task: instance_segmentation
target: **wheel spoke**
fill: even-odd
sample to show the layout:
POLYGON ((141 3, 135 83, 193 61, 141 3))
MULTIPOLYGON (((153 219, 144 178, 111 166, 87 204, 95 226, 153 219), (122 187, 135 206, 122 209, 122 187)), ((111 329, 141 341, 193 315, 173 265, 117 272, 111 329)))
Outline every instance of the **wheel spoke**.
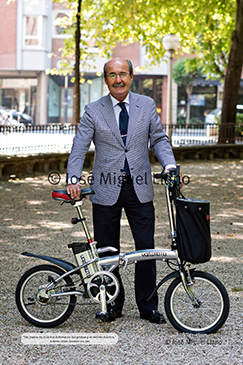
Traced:
POLYGON ((228 294, 222 284, 216 278, 209 274, 200 272, 192 273, 194 283, 191 289, 200 304, 199 306, 194 306, 193 303, 187 294, 180 279, 175 279, 168 288, 165 299, 165 307, 167 315, 169 319, 175 328, 182 332, 203 333, 210 333, 215 331, 223 325, 228 316, 229 304, 228 294))
POLYGON ((16 302, 19 310, 23 317, 33 324, 38 326, 51 327, 60 324, 68 318, 72 312, 76 300, 76 296, 58 296, 52 297, 51 294, 64 292, 68 292, 74 285, 69 277, 65 277, 57 287, 53 286, 52 289, 46 292, 45 288, 50 284, 50 279, 55 280, 64 273, 61 269, 48 265, 42 265, 26 272, 20 280, 16 290, 16 302))

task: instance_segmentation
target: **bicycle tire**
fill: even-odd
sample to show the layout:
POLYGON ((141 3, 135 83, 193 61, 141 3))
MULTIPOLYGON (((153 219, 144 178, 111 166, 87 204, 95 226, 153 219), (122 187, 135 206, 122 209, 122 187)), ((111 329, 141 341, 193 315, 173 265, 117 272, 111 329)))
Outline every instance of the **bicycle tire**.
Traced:
MULTIPOLYGON (((28 322, 37 327, 50 328, 56 327, 66 321, 72 313, 74 309, 76 301, 76 295, 49 297, 45 290, 45 285, 49 284, 52 281, 65 273, 66 272, 56 266, 48 265, 39 265, 28 270, 20 279, 17 286, 15 296, 17 307, 20 313, 28 322)), ((51 289, 50 293, 68 291, 72 290, 74 286, 73 282, 69 276, 66 276, 63 280, 51 289)))
POLYGON ((194 283, 191 287, 200 304, 198 307, 193 306, 192 302, 184 288, 180 278, 176 278, 169 286, 165 295, 164 306, 165 304, 165 311, 169 321, 178 332, 197 333, 202 333, 207 334, 217 332, 224 324, 228 317, 230 304, 228 294, 224 286, 216 277, 211 274, 199 271, 190 272, 194 283))

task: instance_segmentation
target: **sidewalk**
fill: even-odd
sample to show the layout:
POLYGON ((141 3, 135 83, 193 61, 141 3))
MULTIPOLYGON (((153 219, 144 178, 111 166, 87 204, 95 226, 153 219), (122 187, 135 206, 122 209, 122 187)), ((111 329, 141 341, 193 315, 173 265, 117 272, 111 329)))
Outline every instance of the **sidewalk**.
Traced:
MULTIPOLYGON (((191 176, 191 183, 183 188, 183 193, 186 197, 207 199, 211 200, 211 229, 213 254, 211 262, 197 266, 198 270, 207 271, 218 277, 225 285, 230 297, 231 305, 230 314, 226 323, 217 333, 209 335, 196 335, 179 333, 168 322, 164 325, 156 325, 140 319, 134 297, 134 267, 130 266, 121 273, 124 283, 126 295, 123 317, 110 324, 97 321, 93 316, 99 307, 77 305, 71 317, 62 326, 52 329, 45 329, 33 327, 24 320, 17 311, 14 298, 16 285, 21 275, 28 269, 44 262, 21 256, 21 252, 27 251, 37 254, 43 254, 61 258, 73 262, 72 254, 67 247, 68 242, 82 241, 84 237, 80 232, 78 225, 74 226, 70 224, 71 217, 76 216, 73 207, 62 205, 51 199, 51 191, 65 188, 65 179, 63 174, 60 185, 50 185, 46 175, 12 182, 0 181, 1 242, 1 336, 0 365, 11 365, 48 364, 79 365, 120 365, 124 364, 135 365, 182 365, 202 364, 239 365, 243 363, 243 331, 242 327, 243 319, 242 311, 243 305, 243 259, 242 246, 243 224, 243 160, 217 160, 213 161, 189 161, 180 163, 182 174, 191 176), (117 334, 118 344, 108 345, 24 345, 21 341, 21 335, 29 333, 41 334, 104 333, 117 334)), ((157 248, 162 247, 169 248, 167 210, 165 206, 164 186, 154 184, 155 196, 154 200, 156 217, 155 243, 157 248)), ((121 246, 124 252, 134 249, 130 230, 125 216, 122 215, 121 246)), ((164 263, 157 263, 158 280, 171 271, 164 263)), ((87 224, 91 229, 91 203, 85 200, 84 212, 87 216, 87 224)), ((164 313, 163 298, 166 288, 165 284, 160 295, 160 311, 164 313)), ((152 164, 152 172, 160 172, 159 164, 152 164)))

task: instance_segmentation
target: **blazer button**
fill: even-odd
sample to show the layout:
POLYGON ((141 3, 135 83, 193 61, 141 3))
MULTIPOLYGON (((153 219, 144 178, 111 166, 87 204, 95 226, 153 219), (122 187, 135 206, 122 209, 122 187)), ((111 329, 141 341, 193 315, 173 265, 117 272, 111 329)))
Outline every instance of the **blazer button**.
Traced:
POLYGON ((125 153, 129 152, 127 151, 129 150, 125 149, 125 153))

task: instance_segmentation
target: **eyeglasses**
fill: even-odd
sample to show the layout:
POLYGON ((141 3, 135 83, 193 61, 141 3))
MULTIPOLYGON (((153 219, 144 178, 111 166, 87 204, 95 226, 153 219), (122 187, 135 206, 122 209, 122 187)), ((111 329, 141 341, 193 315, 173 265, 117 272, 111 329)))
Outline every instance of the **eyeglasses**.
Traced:
POLYGON ((129 74, 125 72, 121 72, 118 74, 114 73, 110 73, 108 76, 109 78, 113 80, 117 78, 118 75, 121 79, 123 79, 129 74))

